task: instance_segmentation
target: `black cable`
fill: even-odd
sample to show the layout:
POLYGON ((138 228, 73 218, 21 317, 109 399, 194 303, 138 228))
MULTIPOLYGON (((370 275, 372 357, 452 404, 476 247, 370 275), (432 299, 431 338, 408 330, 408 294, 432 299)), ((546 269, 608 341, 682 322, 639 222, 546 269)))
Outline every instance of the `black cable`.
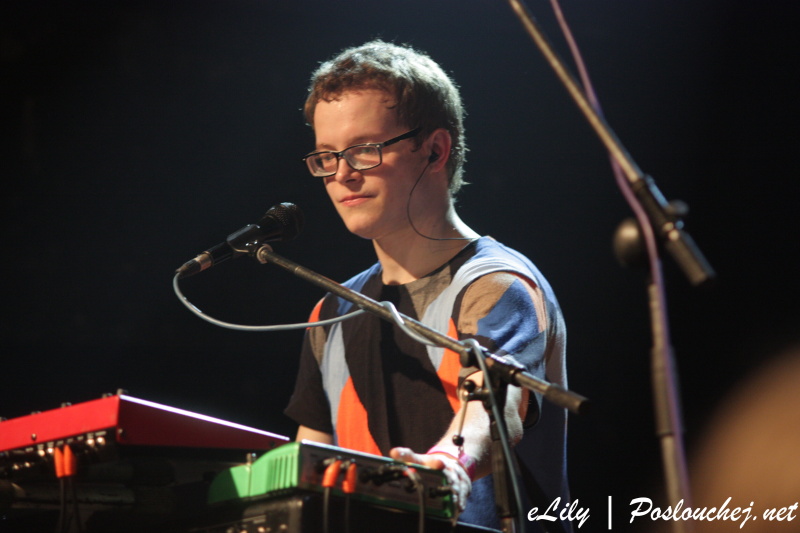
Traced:
POLYGON ((350 524, 351 526, 350 517, 351 501, 351 497, 349 493, 345 493, 344 518, 345 533, 350 533, 350 524))
POLYGON ((56 533, 66 533, 66 526, 67 522, 66 517, 67 508, 66 495, 66 487, 65 480, 63 477, 59 479, 59 498, 60 502, 59 509, 59 517, 57 525, 56 533))
POLYGON ((323 533, 329 533, 329 512, 331 491, 331 487, 325 487, 323 490, 323 533))
POLYGON ((76 484, 73 476, 67 478, 67 482, 70 489, 73 502, 74 514, 78 531, 78 533, 83 533, 83 526, 81 521, 80 510, 80 504, 78 499, 77 494, 76 484))
POLYGON ((418 497, 419 512, 418 523, 418 533, 424 533, 425 527, 425 510, 426 506, 424 484, 420 480, 415 483, 418 497))
POLYGON ((415 226, 411 217, 410 208, 411 198, 421 179, 427 170, 431 163, 430 160, 425 166, 410 191, 407 203, 406 210, 407 219, 411 227, 416 234, 426 239, 434 241, 473 241, 477 239, 470 237, 441 238, 431 237, 423 234, 415 226))

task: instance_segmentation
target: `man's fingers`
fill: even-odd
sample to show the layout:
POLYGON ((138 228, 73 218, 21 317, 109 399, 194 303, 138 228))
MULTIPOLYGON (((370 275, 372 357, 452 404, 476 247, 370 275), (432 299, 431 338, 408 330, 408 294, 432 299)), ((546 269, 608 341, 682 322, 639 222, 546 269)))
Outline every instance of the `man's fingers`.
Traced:
POLYGON ((464 510, 469 493, 471 489, 471 483, 464 468, 453 459, 448 459, 447 456, 439 454, 419 454, 408 448, 398 447, 390 450, 389 454, 391 458, 397 461, 416 464, 439 470, 443 470, 453 492, 455 503, 459 506, 461 510, 464 510))
POLYGON ((396 447, 391 449, 389 454, 392 459, 398 460, 402 460, 403 457, 408 454, 413 453, 409 448, 396 447))
POLYGON ((439 470, 443 469, 445 467, 445 463, 435 455, 419 454, 408 448, 398 447, 390 450, 390 457, 395 460, 402 462, 416 464, 439 470))

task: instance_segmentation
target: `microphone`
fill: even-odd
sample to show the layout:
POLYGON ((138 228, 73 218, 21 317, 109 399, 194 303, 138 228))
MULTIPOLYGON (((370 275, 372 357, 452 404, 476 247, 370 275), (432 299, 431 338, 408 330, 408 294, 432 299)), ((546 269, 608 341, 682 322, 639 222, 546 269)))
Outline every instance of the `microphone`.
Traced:
POLYGON ((198 273, 226 260, 238 257, 246 253, 252 253, 263 243, 273 241, 287 241, 296 237, 302 229, 304 218, 299 208, 291 203, 285 202, 270 208, 256 224, 250 224, 229 235, 224 242, 210 248, 186 263, 176 270, 177 278, 181 279, 198 273))

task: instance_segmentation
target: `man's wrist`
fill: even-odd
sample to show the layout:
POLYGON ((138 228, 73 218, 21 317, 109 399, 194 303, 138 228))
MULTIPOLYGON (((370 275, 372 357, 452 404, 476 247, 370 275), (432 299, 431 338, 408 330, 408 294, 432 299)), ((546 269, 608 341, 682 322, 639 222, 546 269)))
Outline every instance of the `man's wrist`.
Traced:
POLYGON ((435 446, 426 452, 428 455, 439 454, 447 456, 456 461, 464 470, 470 480, 474 480, 475 475, 477 468, 477 460, 473 457, 460 451, 458 456, 456 456, 447 450, 436 446, 435 446))

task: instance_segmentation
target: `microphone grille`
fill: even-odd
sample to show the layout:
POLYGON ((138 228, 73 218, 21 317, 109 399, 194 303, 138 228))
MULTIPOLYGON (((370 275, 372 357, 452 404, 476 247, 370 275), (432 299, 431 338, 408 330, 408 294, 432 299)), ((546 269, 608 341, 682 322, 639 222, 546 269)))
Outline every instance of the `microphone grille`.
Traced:
POLYGON ((304 222, 304 217, 299 207, 292 203, 287 202, 283 202, 269 209, 263 218, 271 217, 277 220, 280 224, 282 229, 280 239, 282 241, 287 241, 295 238, 300 233, 303 228, 304 222))

